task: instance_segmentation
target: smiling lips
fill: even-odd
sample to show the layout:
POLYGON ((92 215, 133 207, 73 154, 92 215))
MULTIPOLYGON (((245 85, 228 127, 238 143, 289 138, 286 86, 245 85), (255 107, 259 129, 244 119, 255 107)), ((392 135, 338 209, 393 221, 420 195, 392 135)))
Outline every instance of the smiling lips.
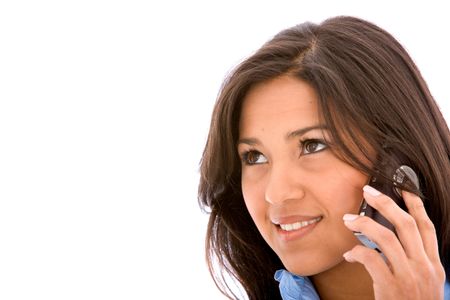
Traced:
POLYGON ((323 216, 318 216, 314 217, 310 216, 290 216, 288 217, 283 217, 276 219, 271 219, 272 223, 276 226, 278 234, 277 236, 281 239, 280 241, 284 242, 288 242, 300 239, 312 231, 313 231, 316 226, 323 218, 323 216))
POLYGON ((311 220, 306 221, 302 221, 288 224, 279 224, 280 228, 286 231, 291 231, 299 229, 307 226, 320 221, 322 218, 323 217, 318 217, 311 220))

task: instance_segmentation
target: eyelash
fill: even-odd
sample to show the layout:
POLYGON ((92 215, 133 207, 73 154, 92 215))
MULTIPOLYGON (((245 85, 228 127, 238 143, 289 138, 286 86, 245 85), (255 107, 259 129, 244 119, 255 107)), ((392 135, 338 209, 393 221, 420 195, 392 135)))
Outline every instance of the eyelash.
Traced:
POLYGON ((262 153, 254 149, 251 149, 245 152, 241 155, 241 159, 244 164, 250 166, 258 164, 256 163, 250 163, 248 160, 250 155, 256 154, 257 155, 262 155, 262 153))
POLYGON ((308 139, 300 140, 300 146, 302 150, 301 155, 307 155, 317 153, 322 151, 328 148, 328 146, 326 142, 322 139, 318 139, 314 138, 315 139, 308 139), (304 153, 305 150, 308 145, 313 144, 311 143, 315 143, 323 145, 323 148, 320 149, 316 151, 308 153, 304 153))
MULTIPOLYGON (((301 153, 300 156, 303 155, 308 155, 317 153, 322 151, 328 148, 327 144, 324 140, 320 139, 305 139, 299 141, 299 145, 301 149, 301 153), (316 151, 305 153, 305 150, 307 146, 312 144, 313 143, 321 144, 323 147, 320 149, 316 151)), ((241 157, 242 162, 246 165, 251 166, 256 165, 261 163, 250 163, 248 160, 250 155, 254 154, 257 155, 263 155, 263 154, 255 149, 250 149, 242 154, 241 157)))

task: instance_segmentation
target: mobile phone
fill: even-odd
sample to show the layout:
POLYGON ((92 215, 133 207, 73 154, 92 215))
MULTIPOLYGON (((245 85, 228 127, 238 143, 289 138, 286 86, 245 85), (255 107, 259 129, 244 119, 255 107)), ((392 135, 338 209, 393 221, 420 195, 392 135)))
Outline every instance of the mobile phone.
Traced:
MULTIPOLYGON (((407 165, 401 165, 396 168, 391 169, 389 173, 393 176, 388 180, 384 180, 375 176, 371 177, 368 184, 382 193, 388 196, 396 202, 402 209, 406 211, 406 206, 401 196, 400 186, 405 186, 414 191, 414 190, 419 191, 419 180, 415 171, 407 165)), ((372 207, 363 199, 359 212, 359 215, 369 217, 391 230, 395 233, 395 228, 382 214, 372 207)), ((353 232, 362 244, 381 253, 378 247, 378 245, 359 232, 353 232)))

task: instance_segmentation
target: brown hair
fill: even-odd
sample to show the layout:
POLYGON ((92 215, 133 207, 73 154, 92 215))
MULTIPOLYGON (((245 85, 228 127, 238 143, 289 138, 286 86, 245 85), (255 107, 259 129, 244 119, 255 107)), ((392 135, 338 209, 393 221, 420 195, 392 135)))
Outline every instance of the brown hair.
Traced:
POLYGON ((447 265, 450 237, 450 184, 446 183, 450 175, 450 137, 447 125, 422 76, 407 52, 389 33, 369 22, 352 17, 334 17, 320 24, 304 23, 282 31, 236 68, 224 83, 214 109, 209 135, 201 162, 201 177, 199 187, 199 202, 201 207, 210 213, 206 242, 207 259, 211 273, 220 290, 229 297, 237 298, 227 283, 227 278, 235 279, 242 285, 249 299, 280 299, 277 282, 273 278, 275 270, 283 267, 276 255, 261 237, 246 208, 241 191, 241 166, 236 147, 241 106, 247 92, 256 84, 287 74, 309 83, 317 92, 321 117, 331 133, 339 157, 360 170, 370 175, 389 177, 376 167, 380 163, 369 154, 368 144, 381 157, 389 157, 391 153, 398 153, 406 158, 410 166, 418 173, 421 185, 421 194, 428 214, 435 226, 439 243, 441 259, 447 265), (363 162, 356 154, 356 150, 366 155, 367 161, 363 162))

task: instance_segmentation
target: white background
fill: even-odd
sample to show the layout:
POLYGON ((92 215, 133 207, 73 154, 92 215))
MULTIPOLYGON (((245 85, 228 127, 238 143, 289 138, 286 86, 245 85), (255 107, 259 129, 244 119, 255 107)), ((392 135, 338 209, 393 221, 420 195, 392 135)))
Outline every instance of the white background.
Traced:
POLYGON ((212 107, 223 79, 234 66, 280 30, 305 21, 319 22, 328 17, 343 14, 363 17, 385 28, 401 41, 416 61, 446 117, 450 118, 448 79, 450 45, 448 35, 450 25, 448 10, 432 1, 425 1, 415 4, 410 1, 253 1, 97 1, 18 1, 0 1, 0 299, 222 299, 207 272, 203 247, 207 216, 200 212, 197 201, 198 168, 208 129, 212 107))

